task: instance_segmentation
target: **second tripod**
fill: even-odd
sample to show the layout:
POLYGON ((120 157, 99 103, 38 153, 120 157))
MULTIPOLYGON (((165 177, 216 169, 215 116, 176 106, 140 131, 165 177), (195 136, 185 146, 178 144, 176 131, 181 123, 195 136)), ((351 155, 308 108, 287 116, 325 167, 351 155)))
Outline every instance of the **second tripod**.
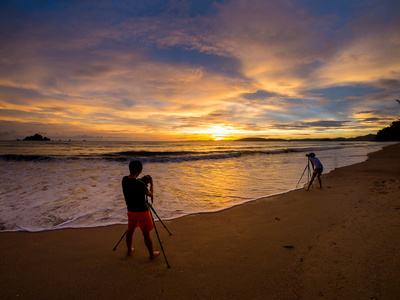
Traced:
POLYGON ((296 189, 302 179, 306 171, 308 171, 307 174, 308 178, 307 182, 309 182, 311 177, 311 173, 310 164, 309 158, 308 160, 307 158, 308 162, 298 182, 296 186, 296 189))

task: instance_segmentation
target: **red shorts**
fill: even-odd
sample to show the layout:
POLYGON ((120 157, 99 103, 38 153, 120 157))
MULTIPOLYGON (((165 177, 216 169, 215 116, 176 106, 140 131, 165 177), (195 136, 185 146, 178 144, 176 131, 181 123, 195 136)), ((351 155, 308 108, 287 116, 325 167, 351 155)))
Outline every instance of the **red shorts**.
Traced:
POLYGON ((133 231, 134 231, 136 227, 140 227, 143 233, 144 232, 150 232, 153 228, 153 222, 150 213, 150 211, 142 212, 132 212, 128 211, 127 213, 128 217, 128 230, 133 231))

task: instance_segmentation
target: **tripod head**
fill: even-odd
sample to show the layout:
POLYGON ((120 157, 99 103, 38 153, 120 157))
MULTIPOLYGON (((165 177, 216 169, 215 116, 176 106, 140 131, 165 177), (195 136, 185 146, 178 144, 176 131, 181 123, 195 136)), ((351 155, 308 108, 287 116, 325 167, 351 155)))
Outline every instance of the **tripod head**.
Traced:
MULTIPOLYGON (((150 175, 147 175, 143 176, 144 177, 137 179, 142 182, 146 185, 147 188, 150 183, 151 183, 152 179, 150 175)), ((146 205, 147 203, 149 207, 149 205, 153 204, 153 196, 150 197, 151 201, 151 204, 150 203, 148 199, 149 198, 146 194, 146 205)))

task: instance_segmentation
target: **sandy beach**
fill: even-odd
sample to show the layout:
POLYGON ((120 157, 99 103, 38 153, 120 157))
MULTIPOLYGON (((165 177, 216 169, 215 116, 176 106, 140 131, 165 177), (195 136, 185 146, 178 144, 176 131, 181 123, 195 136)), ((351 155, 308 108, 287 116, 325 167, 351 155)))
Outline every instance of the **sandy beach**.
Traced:
MULTIPOLYGON (((124 240, 114 252, 114 247, 125 231, 125 225, 98 228, 58 230, 37 233, 17 232, 0 232, 0 299, 249 299, 400 299, 400 143, 371 154, 366 162, 338 169, 322 176, 323 189, 318 189, 316 183, 308 192, 303 189, 241 205, 218 213, 192 215, 178 219, 164 222, 172 236, 157 222, 157 226, 170 267, 168 269, 163 255, 150 262, 140 231, 135 232, 133 244, 136 249, 132 257, 127 257, 124 240)), ((153 243, 160 249, 156 235, 152 231, 153 243)))

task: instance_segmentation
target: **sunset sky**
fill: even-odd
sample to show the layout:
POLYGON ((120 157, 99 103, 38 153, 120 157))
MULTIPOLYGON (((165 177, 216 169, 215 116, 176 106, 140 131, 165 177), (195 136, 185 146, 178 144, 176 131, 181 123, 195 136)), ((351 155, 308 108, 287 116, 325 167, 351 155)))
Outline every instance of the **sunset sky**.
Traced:
POLYGON ((176 140, 236 138, 240 137, 293 138, 349 137, 375 133, 400 118, 400 104, 394 100, 400 96, 400 1, 344 0, 220 0, 74 1, 37 1, 1 0, 0 5, 0 140, 11 140, 39 133, 52 139, 97 140, 176 140))

